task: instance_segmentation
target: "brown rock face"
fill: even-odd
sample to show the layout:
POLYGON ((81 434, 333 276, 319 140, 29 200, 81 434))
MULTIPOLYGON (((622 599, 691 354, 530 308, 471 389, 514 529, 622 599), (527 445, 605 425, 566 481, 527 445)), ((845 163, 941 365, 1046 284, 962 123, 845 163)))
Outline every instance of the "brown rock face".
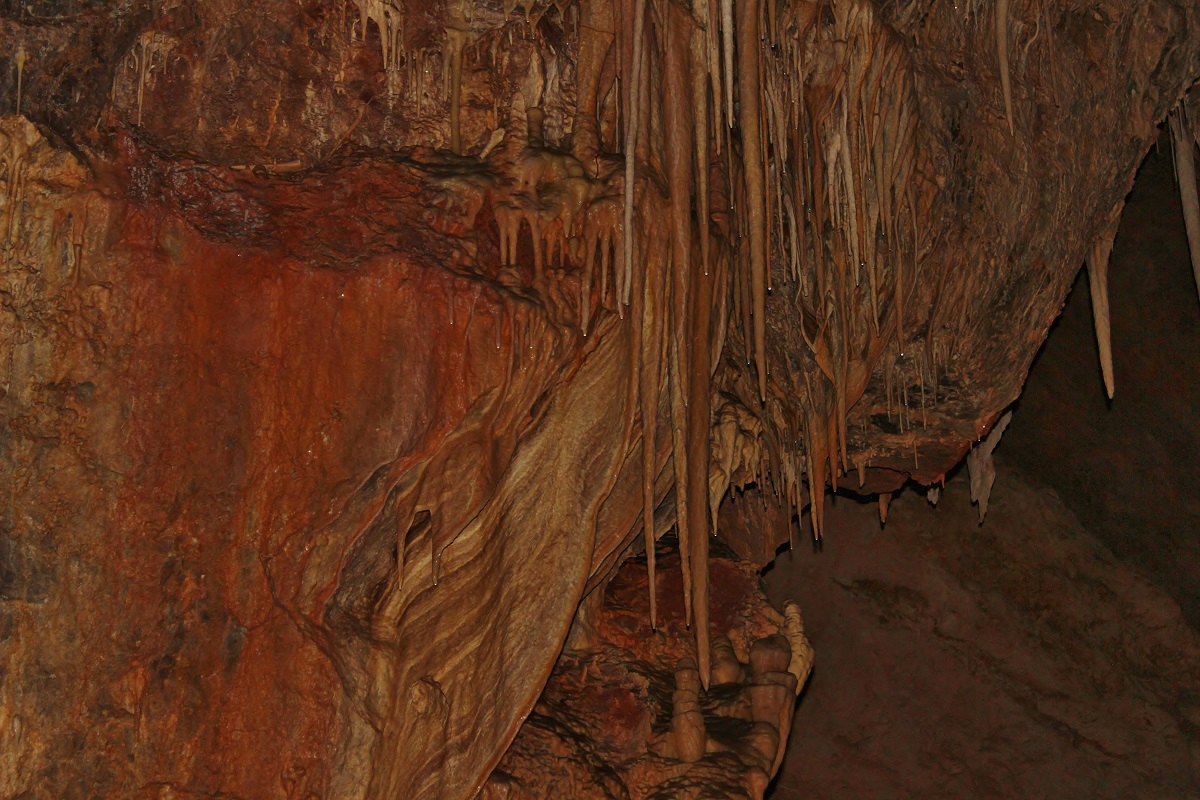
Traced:
MULTIPOLYGON (((761 565, 807 504, 819 534, 826 484, 889 492, 910 477, 929 484, 949 470, 1013 399, 1082 259, 1109 231, 1139 159, 1200 69, 1200 17, 1178 2, 956 5, 930 2, 527 2, 52 0, 0 7, 0 103, 0 490, 0 797, 468 798, 507 790, 488 779, 544 689, 572 625, 623 586, 619 565, 637 551, 650 555, 641 624, 678 625, 649 685, 685 693, 671 713, 628 712, 661 728, 653 769, 622 782, 650 797, 680 763, 718 787, 734 776, 752 797, 777 767, 791 717, 779 687, 797 677, 796 651, 738 642, 729 619, 748 572, 709 564, 710 535, 728 527, 738 553, 761 565), (752 724, 727 743, 710 705, 716 679, 740 672, 752 724), (680 561, 655 565, 656 539, 674 528, 680 561), (752 488, 753 513, 724 501, 731 488, 752 488)), ((798 633, 796 609, 751 639, 798 633)), ((607 652, 649 657, 617 641, 607 652)), ((632 736, 609 718, 604 736, 632 736)))

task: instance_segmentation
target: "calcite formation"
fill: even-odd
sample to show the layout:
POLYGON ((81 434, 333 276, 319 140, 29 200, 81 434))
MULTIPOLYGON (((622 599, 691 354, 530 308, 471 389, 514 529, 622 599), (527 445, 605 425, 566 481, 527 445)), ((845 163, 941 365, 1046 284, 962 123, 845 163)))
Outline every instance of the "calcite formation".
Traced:
POLYGON ((716 555, 711 561, 714 640, 710 688, 702 688, 691 635, 685 623, 678 555, 673 549, 663 553, 655 576, 660 596, 658 629, 650 629, 645 559, 628 560, 606 587, 596 607, 576 625, 536 707, 485 788, 484 797, 612 798, 617 797, 695 798, 759 798, 781 762, 796 696, 812 669, 813 654, 795 604, 786 604, 783 617, 764 600, 755 567, 716 555))
MULTIPOLYGON (((11 65, 3 80, 0 335, 4 511, 0 518, 1 792, 6 796, 477 797, 535 705, 575 620, 597 607, 623 561, 645 556, 645 623, 653 630, 684 622, 656 684, 688 695, 655 746, 702 787, 713 731, 704 698, 748 661, 752 731, 727 748, 759 794, 790 723, 776 677, 797 654, 728 645, 709 547, 725 526, 737 551, 761 566, 805 511, 820 538, 827 487, 887 494, 908 480, 938 483, 1016 397, 1031 359, 1086 256, 1102 298, 1105 249, 1136 166, 1171 110, 1191 227, 1200 232, 1191 169, 1194 112, 1180 101, 1200 71, 1200 15, 1187 3, 810 0, 503 0, 46 1, 0 11, 0 47, 11 65), (656 564, 657 540, 673 530, 679 563, 656 564)), ((770 637, 800 630, 795 608, 770 637)), ((650 793, 659 773, 629 783, 650 793)))

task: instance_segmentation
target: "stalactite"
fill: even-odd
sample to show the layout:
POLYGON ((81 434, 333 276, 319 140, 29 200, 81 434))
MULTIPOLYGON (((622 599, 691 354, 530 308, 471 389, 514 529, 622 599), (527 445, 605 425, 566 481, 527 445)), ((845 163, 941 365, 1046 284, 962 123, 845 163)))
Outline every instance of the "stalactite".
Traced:
POLYGON ((601 134, 599 120, 602 97, 601 86, 616 77, 619 70, 615 60, 607 58, 611 50, 619 60, 620 47, 619 40, 614 48, 614 28, 618 34, 622 26, 614 24, 611 5, 597 3, 584 3, 578 6, 580 15, 579 36, 579 53, 576 66, 577 100, 572 136, 573 154, 590 170, 595 168, 601 145, 601 134))
MULTIPOLYGON (((693 22, 691 16, 673 3, 666 3, 663 12, 663 106, 667 183, 670 196, 672 301, 671 320, 673 386, 679 386, 672 399, 672 430, 675 443, 677 519, 681 552, 687 550, 691 589, 691 615, 694 620, 701 681, 707 687, 709 678, 708 584, 706 485, 708 470, 708 409, 709 359, 707 321, 712 296, 697 298, 693 273, 691 205, 695 183, 694 170, 696 128, 690 98, 700 66, 692 61, 693 22)), ((708 138, 705 124, 700 133, 708 138)))
POLYGON ((970 481, 971 501, 978 504, 979 519, 981 525, 986 517, 991 490, 995 479, 995 470, 992 455, 1012 417, 1012 412, 1008 411, 995 424, 986 439, 979 443, 969 452, 966 460, 970 481))
MULTIPOLYGON (((711 421, 710 390, 712 371, 711 323, 715 290, 715 277, 707 268, 706 255, 702 255, 703 268, 695 272, 692 295, 691 326, 688 336, 691 342, 689 425, 690 435, 690 499, 689 521, 693 528, 692 567, 694 571, 693 586, 698 655, 703 686, 709 686, 709 579, 708 570, 709 536, 705 488, 708 483, 711 421)), ((696 71, 701 60, 694 59, 691 70, 696 71)), ((707 227, 706 216, 700 219, 701 228, 707 227)), ((715 514, 712 534, 715 532, 715 514)))
POLYGON ((1009 11, 1009 0, 996 0, 995 7, 995 28, 999 70, 1008 127, 1011 135, 1015 134, 1012 99, 1011 80, 1009 69, 1008 15, 1009 11))
POLYGON ((754 332, 754 346, 760 398, 765 400, 767 393, 767 371, 765 333, 765 311, 767 282, 766 203, 761 141, 761 89, 759 77, 760 32, 760 0, 742 0, 737 6, 737 80, 743 154, 742 165, 748 220, 750 283, 754 332))
MULTIPOLYGON (((374 22, 379 32, 382 59, 386 77, 388 97, 393 97, 399 92, 401 73, 401 59, 404 34, 404 8, 393 0, 354 0, 359 12, 361 41, 366 41, 368 22, 374 22)), ((447 12, 452 19, 455 14, 454 7, 448 7, 447 12)), ((462 2, 457 4, 458 16, 462 15, 462 2)), ((418 90, 418 104, 422 91, 418 90)), ((449 41, 449 28, 447 28, 447 36, 449 41)), ((423 71, 418 69, 418 75, 423 71)))
POLYGON ((709 164, 709 110, 707 92, 708 81, 707 60, 705 30, 692 26, 690 53, 691 66, 689 70, 691 89, 691 102, 693 117, 693 143, 695 158, 697 220, 700 243, 701 266, 704 276, 709 274, 711 259, 710 251, 709 164))
POLYGON ((1087 261, 1089 287, 1095 328, 1104 383, 1108 398, 1113 399, 1115 389, 1111 340, 1108 286, 1107 275, 1109 260, 1117 230, 1117 221, 1114 220, 1106 231, 1092 244, 1087 261))
POLYGON ((722 39, 722 50, 724 70, 725 104, 725 117, 730 128, 735 122, 734 103, 734 0, 720 0, 722 39))
MULTIPOLYGON (((899 353, 903 357, 905 348, 904 327, 904 313, 903 260, 897 251, 894 261, 894 274, 893 278, 894 300, 895 332, 899 353)), ((896 243, 896 237, 893 232, 892 241, 896 243)))
POLYGON ((450 76, 451 88, 450 111, 451 133, 451 150, 456 154, 462 154, 461 121, 462 67, 463 53, 467 35, 465 20, 451 20, 446 26, 447 47, 450 52, 450 76), (464 27, 455 27, 459 23, 464 27))
POLYGON ((646 0, 634 0, 634 11, 632 45, 632 55, 629 110, 625 143, 624 200, 625 204, 624 225, 624 240, 623 289, 618 300, 618 307, 628 305, 630 284, 633 266, 633 219, 636 172, 636 155, 642 90, 644 81, 642 73, 649 72, 643 63, 645 56, 644 52, 646 0))
MULTIPOLYGON (((665 317, 663 270, 648 269, 642 271, 641 328, 638 336, 639 389, 642 424, 642 461, 643 535, 647 561, 650 610, 652 628, 657 628, 656 562, 654 512, 656 507, 654 489, 657 476, 657 422, 662 379, 662 328, 665 317)), ((651 253, 660 258, 665 254, 651 253)))
MULTIPOLYGON (((18 116, 21 114, 23 83, 23 74, 27 56, 26 52, 23 45, 19 45, 14 58, 16 67, 17 77, 15 112, 18 116)), ((140 100, 139 102, 139 118, 140 116, 140 100)))
POLYGON ((144 101, 144 92, 148 81, 152 78, 156 64, 165 68, 168 56, 174 50, 176 43, 174 39, 158 31, 147 31, 140 35, 130 52, 133 66, 137 73, 137 125, 142 126, 144 101))
POLYGON ((1189 130, 1184 115, 1184 110, 1181 105, 1168 117, 1173 141, 1177 176, 1191 260, 1198 293, 1200 295, 1200 197, 1198 197, 1194 156, 1195 138, 1189 130))
MULTIPOLYGON (((750 365, 752 361, 752 349, 753 345, 751 301, 752 294, 750 286, 752 280, 751 271, 744 268, 748 255, 745 250, 749 247, 749 240, 744 238, 738 244, 739 264, 744 266, 736 270, 737 285, 735 290, 738 303, 738 311, 742 326, 742 336, 745 364, 750 365)), ((739 225, 744 223, 744 209, 739 206, 739 225)))
POLYGON ((677 339, 668 336, 668 363, 671 421, 671 431, 676 501, 676 523, 683 574, 684 610, 686 622, 691 625, 694 607, 692 553, 694 549, 691 538, 690 511, 688 484, 688 439, 685 429, 687 414, 681 378, 687 366, 681 363, 682 357, 677 339))
POLYGON ((698 0, 694 5, 698 24, 702 32, 702 40, 704 72, 707 77, 711 98, 711 113, 706 114, 711 126, 705 137, 707 153, 707 142, 711 139, 717 153, 720 154, 725 133, 722 121, 722 100, 724 93, 721 77, 720 0, 698 0))

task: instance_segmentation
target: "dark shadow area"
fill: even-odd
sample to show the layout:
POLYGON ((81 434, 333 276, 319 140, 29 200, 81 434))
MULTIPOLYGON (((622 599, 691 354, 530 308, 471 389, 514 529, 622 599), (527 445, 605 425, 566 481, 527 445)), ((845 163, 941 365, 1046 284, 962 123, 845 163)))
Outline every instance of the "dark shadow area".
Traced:
POLYGON ((1200 383, 1200 312, 1168 142, 1152 150, 1140 171, 1123 214, 1109 270, 1115 385, 1114 400, 1107 401, 1100 373, 1086 270, 1082 270, 1059 320, 1035 362, 998 456, 1033 480, 1053 488, 1086 528, 1118 556, 1174 597, 1192 626, 1200 628, 1200 383))

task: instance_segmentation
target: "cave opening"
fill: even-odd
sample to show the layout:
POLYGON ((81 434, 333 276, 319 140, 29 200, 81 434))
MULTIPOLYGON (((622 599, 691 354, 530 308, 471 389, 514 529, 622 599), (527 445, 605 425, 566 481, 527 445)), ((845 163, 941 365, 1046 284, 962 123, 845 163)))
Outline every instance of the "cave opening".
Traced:
POLYGON ((995 458, 997 476, 985 522, 970 502, 967 470, 952 472, 937 498, 912 485, 896 496, 884 526, 874 504, 846 494, 838 495, 827 512, 826 540, 820 554, 806 546, 782 553, 765 577, 771 597, 798 599, 819 658, 797 709, 792 740, 770 797, 1029 797, 1096 798, 1193 796, 1200 773, 1200 619, 1197 614, 1200 591, 1200 467, 1195 416, 1200 404, 1200 314, 1168 139, 1164 133, 1141 167, 1121 219, 1109 272, 1116 393, 1110 402, 1104 393, 1086 269, 1081 269, 1062 312, 1035 361, 995 458))

